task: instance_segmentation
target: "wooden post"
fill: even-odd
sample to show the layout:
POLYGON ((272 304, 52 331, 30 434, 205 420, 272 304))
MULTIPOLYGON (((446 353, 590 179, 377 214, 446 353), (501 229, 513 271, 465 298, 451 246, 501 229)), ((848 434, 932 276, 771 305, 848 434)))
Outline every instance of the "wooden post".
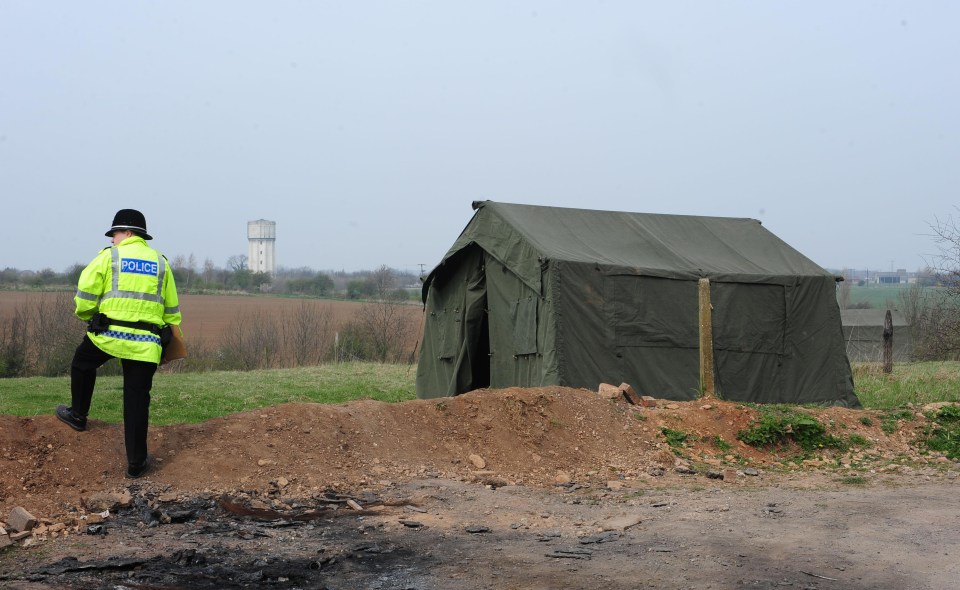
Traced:
POLYGON ((883 334, 883 372, 888 374, 892 372, 893 364, 893 326, 891 310, 887 309, 885 316, 883 334))
POLYGON ((699 330, 700 376, 701 394, 706 398, 711 398, 715 396, 714 366, 712 331, 712 307, 710 299, 710 279, 702 278, 698 280, 699 303, 699 330))

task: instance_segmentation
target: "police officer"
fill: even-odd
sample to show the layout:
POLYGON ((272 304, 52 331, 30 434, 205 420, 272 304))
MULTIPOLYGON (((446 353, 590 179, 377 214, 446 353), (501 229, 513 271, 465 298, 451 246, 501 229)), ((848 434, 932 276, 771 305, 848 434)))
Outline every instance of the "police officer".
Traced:
POLYGON ((128 464, 126 474, 129 478, 139 478, 150 470, 151 462, 147 448, 147 437, 150 395, 153 377, 161 360, 161 336, 164 326, 181 324, 181 316, 173 273, 165 257, 146 244, 152 238, 147 232, 144 214, 134 209, 122 209, 116 213, 111 227, 105 235, 112 238, 112 246, 104 249, 81 273, 75 298, 77 317, 88 322, 88 331, 75 353, 71 366, 72 406, 58 405, 55 416, 77 431, 85 431, 97 375, 97 369, 112 357, 120 359, 123 375, 123 407, 125 443, 128 464))

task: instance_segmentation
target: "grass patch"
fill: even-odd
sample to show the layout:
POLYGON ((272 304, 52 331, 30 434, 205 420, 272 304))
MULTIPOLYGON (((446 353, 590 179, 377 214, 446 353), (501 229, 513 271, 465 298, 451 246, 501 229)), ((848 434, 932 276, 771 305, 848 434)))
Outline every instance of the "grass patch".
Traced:
POLYGON ((721 451, 728 451, 732 449, 732 445, 724 440, 721 435, 716 435, 711 438, 711 444, 716 448, 721 451))
POLYGON ((848 439, 849 446, 853 446, 857 447, 866 448, 872 446, 872 442, 864 436, 857 434, 851 434, 848 439))
POLYGON ((887 434, 891 434, 896 431, 899 421, 908 421, 914 419, 914 414, 912 410, 903 409, 890 411, 882 415, 881 420, 881 430, 887 434))
POLYGON ((943 361, 939 362, 899 363, 894 365, 892 373, 884 374, 879 363, 856 363, 852 365, 856 394, 865 408, 880 409, 891 409, 903 407, 909 403, 920 405, 934 402, 949 401, 960 401, 960 361, 943 361))
POLYGON ((689 438, 688 434, 682 431, 672 429, 667 427, 661 428, 661 432, 665 437, 668 445, 675 448, 685 447, 689 438))
MULTIPOLYGON (((415 366, 368 363, 341 363, 302 368, 237 372, 177 373, 157 372, 151 395, 150 422, 154 425, 202 422, 219 416, 292 402, 302 402, 331 404, 363 399, 396 402, 415 398, 415 366)), ((36 378, 0 379, 0 414, 27 416, 51 414, 58 403, 70 404, 70 378, 36 378)), ((90 413, 93 418, 111 423, 122 423, 122 377, 99 377, 90 413)))
POLYGON ((738 432, 737 438, 746 444, 757 448, 781 446, 791 441, 795 443, 807 452, 825 448, 846 449, 846 442, 826 432, 826 427, 814 417, 791 406, 772 405, 760 407, 758 419, 749 427, 738 432))
POLYGON ((936 422, 926 428, 924 444, 931 450, 942 453, 947 457, 953 460, 960 460, 960 407, 954 406, 947 406, 940 409, 932 418, 936 422))
POLYGON ((847 485, 854 485, 859 486, 866 485, 867 480, 864 476, 856 475, 851 476, 846 476, 841 478, 840 482, 847 485))

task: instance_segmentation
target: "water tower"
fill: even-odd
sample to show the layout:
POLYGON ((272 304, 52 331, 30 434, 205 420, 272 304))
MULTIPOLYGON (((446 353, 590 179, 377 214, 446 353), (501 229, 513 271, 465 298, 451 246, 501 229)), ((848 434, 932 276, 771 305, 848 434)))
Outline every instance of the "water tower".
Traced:
POLYGON ((261 272, 273 275, 275 271, 275 254, 276 222, 261 219, 248 222, 248 269, 252 272, 261 272))

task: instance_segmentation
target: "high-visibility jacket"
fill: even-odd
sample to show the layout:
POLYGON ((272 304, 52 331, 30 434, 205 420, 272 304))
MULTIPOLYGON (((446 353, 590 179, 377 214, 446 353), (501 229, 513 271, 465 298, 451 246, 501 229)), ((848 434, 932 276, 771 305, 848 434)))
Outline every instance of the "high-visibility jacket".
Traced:
MULTIPOLYGON (((111 319, 129 322, 144 322, 161 327, 165 325, 179 325, 182 321, 173 273, 165 257, 147 245, 144 239, 133 235, 119 244, 104 249, 81 273, 75 298, 75 313, 81 320, 88 320, 99 311, 111 319)), ((159 363, 161 358, 160 337, 153 331, 120 326, 110 326, 108 330, 100 334, 88 333, 89 338, 98 348, 117 358, 159 363)))

